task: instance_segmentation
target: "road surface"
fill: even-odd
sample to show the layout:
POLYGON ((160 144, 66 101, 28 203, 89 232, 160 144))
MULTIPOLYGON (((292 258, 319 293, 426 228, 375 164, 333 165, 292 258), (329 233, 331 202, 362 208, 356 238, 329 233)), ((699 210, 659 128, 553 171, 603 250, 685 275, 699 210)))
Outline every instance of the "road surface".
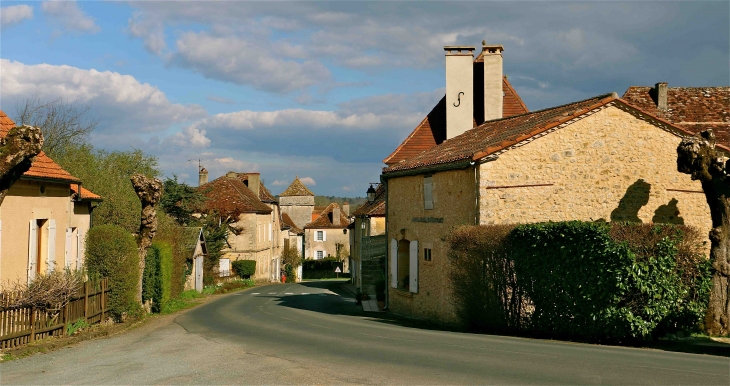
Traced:
POLYGON ((0 364, 0 384, 389 384, 673 384, 730 385, 730 359, 724 357, 668 352, 656 350, 613 347, 411 328, 396 322, 365 315, 336 281, 265 285, 222 297, 176 316, 163 317, 127 333, 109 338, 84 342, 74 347, 0 364))

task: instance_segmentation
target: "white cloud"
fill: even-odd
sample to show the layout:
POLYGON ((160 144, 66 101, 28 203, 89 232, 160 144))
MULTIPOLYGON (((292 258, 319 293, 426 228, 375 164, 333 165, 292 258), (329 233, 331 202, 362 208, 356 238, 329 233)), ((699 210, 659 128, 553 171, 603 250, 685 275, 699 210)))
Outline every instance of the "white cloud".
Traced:
MULTIPOLYGON (((170 102, 165 94, 156 87, 146 83, 141 83, 132 76, 109 71, 88 70, 64 65, 59 66, 46 64, 29 65, 0 58, 0 76, 3 81, 0 87, 0 92, 4 106, 10 106, 36 95, 42 100, 52 100, 57 98, 91 104, 93 114, 101 119, 100 123, 91 138, 97 138, 101 136, 125 138, 129 141, 128 134, 164 130, 174 123, 182 123, 201 118, 207 114, 200 105, 183 105, 170 102)), ((205 143, 204 131, 187 131, 189 141, 199 145, 205 143)))
POLYGON ((284 180, 275 180, 270 184, 273 186, 288 186, 289 184, 290 183, 284 180))
POLYGON ((9 6, 0 8, 0 28, 4 29, 13 25, 18 24, 24 20, 33 18, 33 8, 27 5, 16 5, 14 6, 9 6))
POLYGON ((93 19, 83 12, 75 1, 61 0, 44 1, 41 7, 44 13, 48 16, 55 22, 59 23, 62 27, 68 31, 72 31, 94 33, 98 32, 100 28, 93 19))
POLYGON ((209 146, 211 142, 206 136, 206 130, 202 130, 190 127, 187 127, 184 131, 174 134, 171 138, 172 142, 177 145, 182 146, 196 148, 204 148, 209 146))
POLYGON ((247 172, 253 172, 258 171, 259 167, 257 163, 253 163, 235 159, 231 157, 225 157, 221 158, 216 158, 212 160, 215 163, 208 168, 210 173, 212 171, 216 172, 224 170, 228 171, 247 172))
POLYGON ((296 90, 300 90, 329 81, 331 77, 329 70, 320 62, 309 60, 286 60, 274 55, 267 45, 254 39, 249 40, 242 37, 230 36, 219 36, 206 32, 185 32, 176 42, 177 53, 173 57, 171 63, 184 67, 189 67, 206 77, 249 86, 259 90, 281 93, 286 93, 296 90))
POLYGON ((310 177, 302 177, 304 178, 299 178, 300 182, 307 186, 316 186, 316 183, 314 179, 310 177))
POLYGON ((143 17, 141 13, 135 12, 132 18, 128 19, 128 29, 131 35, 138 38, 142 38, 146 50, 156 55, 161 55, 167 49, 167 45, 165 41, 164 27, 162 22, 153 18, 149 18, 143 17))

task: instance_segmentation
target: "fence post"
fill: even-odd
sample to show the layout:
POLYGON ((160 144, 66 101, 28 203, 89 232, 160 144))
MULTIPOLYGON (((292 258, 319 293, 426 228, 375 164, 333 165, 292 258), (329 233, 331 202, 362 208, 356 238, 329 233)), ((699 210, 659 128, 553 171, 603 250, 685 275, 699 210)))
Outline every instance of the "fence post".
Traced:
POLYGON ((101 315, 101 319, 100 323, 105 321, 106 299, 106 288, 107 280, 105 277, 101 282, 101 307, 102 311, 101 315))
POLYGON ((63 321, 64 327, 61 335, 64 336, 67 334, 68 322, 69 316, 69 307, 72 301, 68 301, 70 302, 67 302, 63 309, 63 321))
POLYGON ((88 322, 88 307, 89 287, 90 281, 86 281, 85 283, 84 290, 84 318, 85 322, 88 322))
POLYGON ((33 342, 35 339, 35 325, 34 327, 35 321, 35 310, 32 306, 30 309, 30 333, 29 342, 33 342))

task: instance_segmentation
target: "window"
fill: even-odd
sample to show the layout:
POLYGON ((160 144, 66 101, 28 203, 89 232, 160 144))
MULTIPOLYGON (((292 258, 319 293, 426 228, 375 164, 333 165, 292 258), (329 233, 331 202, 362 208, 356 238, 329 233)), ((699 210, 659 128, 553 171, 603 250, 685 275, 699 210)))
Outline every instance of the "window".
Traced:
POLYGON ((432 176, 424 176, 424 208, 427 210, 433 209, 433 183, 432 176))
POLYGON ((316 241, 324 241, 325 239, 325 232, 323 231, 316 231, 316 241))
POLYGON ((431 252, 432 250, 429 248, 424 248, 424 260, 427 261, 432 261, 431 252))
POLYGON ((317 260, 325 258, 324 257, 324 251, 318 250, 316 252, 316 258, 317 260))

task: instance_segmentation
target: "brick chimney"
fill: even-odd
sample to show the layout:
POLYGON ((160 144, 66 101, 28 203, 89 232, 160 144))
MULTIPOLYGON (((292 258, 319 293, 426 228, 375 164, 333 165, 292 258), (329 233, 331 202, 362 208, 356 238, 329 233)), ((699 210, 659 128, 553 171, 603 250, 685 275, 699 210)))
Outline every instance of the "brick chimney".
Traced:
POLYGON ((203 167, 201 167, 199 171, 199 186, 201 186, 207 183, 208 181, 208 171, 203 167))
POLYGON ((503 110, 503 100, 504 96, 503 89, 503 60, 502 53, 504 49, 502 45, 487 45, 484 40, 482 43, 482 50, 484 77, 484 120, 487 121, 502 118, 503 110))
POLYGON ((248 178, 246 182, 246 186, 255 194, 256 198, 257 196, 260 200, 260 174, 258 173, 248 173, 246 174, 248 178))
POLYGON ((349 203, 348 202, 344 202, 343 204, 343 208, 342 209, 345 214, 345 215, 349 217, 350 213, 349 207, 349 203))
POLYGON ((335 204, 335 206, 332 211, 332 224, 335 226, 340 226, 340 207, 335 204))
POLYGON ((473 74, 474 46, 445 46, 446 88, 446 139, 450 139, 463 133, 473 128, 473 112, 474 108, 473 103, 473 74))
POLYGON ((668 84, 665 82, 659 82, 661 83, 656 83, 655 88, 657 108, 662 111, 666 111, 668 109, 667 100, 667 94, 668 84))

